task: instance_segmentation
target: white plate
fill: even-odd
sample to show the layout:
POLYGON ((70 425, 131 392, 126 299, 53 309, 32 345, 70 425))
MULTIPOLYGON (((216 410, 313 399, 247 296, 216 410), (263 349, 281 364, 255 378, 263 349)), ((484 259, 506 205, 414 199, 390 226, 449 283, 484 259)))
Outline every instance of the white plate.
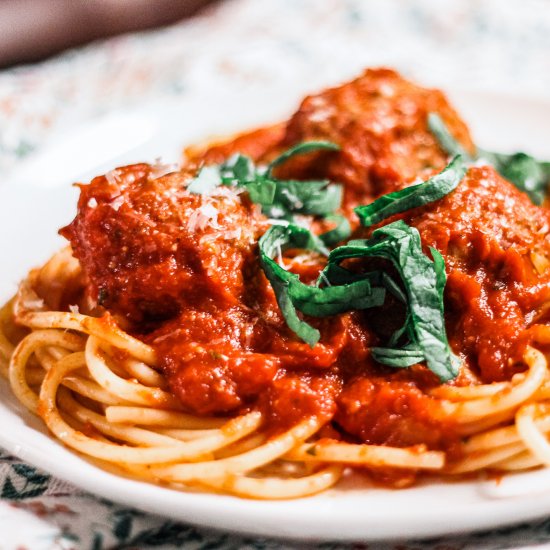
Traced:
MULTIPOLYGON (((11 395, 6 382, 0 381, 0 444, 13 454, 61 478, 96 494, 142 509, 192 523, 251 534, 314 540, 363 540, 420 537, 461 532, 524 520, 550 514, 550 469, 506 477, 498 483, 493 480, 474 480, 450 483, 436 480, 404 490, 392 490, 368 487, 358 476, 351 477, 335 489, 315 497, 285 502, 260 502, 219 495, 184 493, 116 476, 100 469, 66 449, 47 435, 41 422, 25 411, 11 395)), ((92 123, 56 140, 20 167, 11 181, 0 183, 0 256, 2 263, 0 298, 5 299, 15 291, 17 281, 31 268, 46 260, 62 243, 55 231, 73 218, 77 193, 69 184, 76 180, 87 181, 93 175, 125 163, 144 160, 152 161, 158 156, 175 161, 183 144, 276 120, 293 111, 297 97, 279 89, 268 96, 203 97, 178 103, 151 103, 134 112, 121 113, 92 123)), ((550 141, 546 138, 550 124, 550 104, 508 97, 462 93, 453 98, 473 130, 479 144, 504 150, 520 148, 550 159, 550 141)))

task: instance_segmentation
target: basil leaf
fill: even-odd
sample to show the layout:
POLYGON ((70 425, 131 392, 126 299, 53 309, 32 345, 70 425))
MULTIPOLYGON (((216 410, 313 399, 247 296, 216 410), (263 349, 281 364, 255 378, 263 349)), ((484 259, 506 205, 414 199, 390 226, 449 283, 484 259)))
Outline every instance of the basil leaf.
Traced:
MULTIPOLYGON (((333 263, 337 265, 347 259, 354 258, 376 257, 383 258, 391 262, 399 275, 404 288, 408 310, 408 317, 404 328, 399 329, 399 337, 405 334, 410 338, 410 342, 403 348, 408 353, 382 352, 385 348, 379 348, 377 352, 380 361, 391 366, 409 366, 413 356, 418 358, 420 351, 428 366, 443 382, 454 378, 458 372, 446 335, 443 312, 443 291, 445 283, 444 260, 436 251, 433 262, 423 253, 419 232, 400 220, 373 231, 371 239, 350 241, 347 245, 337 248, 330 253, 327 267, 324 271, 324 276, 330 281, 334 273, 333 263), (416 355, 408 352, 415 350, 416 355)), ((393 336, 390 340, 398 340, 393 336)))
POLYGON ((352 310, 358 310, 381 306, 385 299, 385 290, 381 287, 372 287, 371 282, 367 277, 355 282, 339 286, 333 286, 322 288, 305 285, 303 283, 290 285, 289 292, 291 298, 297 309, 307 315, 315 317, 324 317, 341 313, 352 310))
POLYGON ((312 347, 320 340, 320 332, 309 324, 298 317, 297 311, 290 294, 289 289, 290 284, 293 278, 289 276, 287 271, 282 268, 272 260, 268 260, 262 255, 260 261, 265 274, 269 281, 274 291, 278 305, 288 327, 302 340, 312 347))
POLYGON ((428 118, 428 126, 444 150, 450 155, 462 154, 467 161, 472 162, 481 158, 492 164, 499 173, 521 191, 527 194, 533 203, 539 205, 543 202, 547 194, 550 181, 550 162, 539 161, 530 155, 522 152, 511 154, 496 153, 478 148, 474 157, 468 154, 451 134, 442 119, 436 113, 429 113, 428 118))
POLYGON ((262 209, 265 209, 272 205, 275 199, 276 193, 276 183, 268 180, 263 181, 252 181, 241 185, 248 191, 251 202, 262 205, 262 209))
POLYGON ((397 368, 406 368, 424 361, 424 355, 417 345, 410 344, 400 349, 376 347, 371 348, 371 352, 374 359, 380 363, 397 368))
POLYGON ((332 213, 340 207, 342 200, 342 189, 341 185, 331 184, 325 181, 268 180, 265 181, 272 181, 275 185, 275 195, 273 200, 273 204, 287 215, 293 213, 300 213, 312 215, 324 216, 332 213))
POLYGON ((500 174, 512 183, 521 191, 525 192, 530 198, 533 203, 538 205, 542 204, 546 195, 550 176, 546 170, 545 163, 537 161, 534 157, 522 152, 508 155, 506 154, 494 153, 478 149, 479 156, 491 163, 500 174))
POLYGON ((287 150, 270 162, 267 168, 266 175, 268 178, 274 168, 284 163, 289 159, 294 156, 315 151, 325 150, 332 151, 339 151, 340 147, 334 143, 327 141, 310 141, 308 142, 303 142, 296 145, 287 150))
POLYGON ((444 170, 426 181, 383 196, 368 205, 360 206, 354 209, 363 226, 368 227, 377 223, 391 216, 435 201, 440 199, 455 189, 465 175, 467 169, 461 155, 455 157, 444 170))
POLYGON ((381 278, 381 284, 397 299, 401 302, 407 304, 407 297, 402 289, 393 278, 388 275, 387 273, 383 272, 381 278))
POLYGON ((248 157, 239 153, 233 155, 226 161, 220 165, 220 171, 225 184, 234 183, 241 183, 252 182, 256 180, 256 168, 252 160, 248 157))
POLYGON ((316 286, 321 288, 326 287, 330 287, 336 285, 346 285, 366 279, 370 281, 371 286, 379 286, 384 288, 403 302, 406 302, 406 298, 399 286, 386 272, 378 270, 364 273, 354 273, 346 269, 335 263, 329 263, 325 269, 320 274, 317 281, 316 286))
POLYGON ((325 220, 336 224, 334 228, 319 235, 319 237, 326 246, 329 247, 334 245, 348 238, 351 233, 351 227, 346 217, 339 214, 325 216, 325 220))
POLYGON ((469 162, 475 160, 449 131, 446 125, 442 119, 438 114, 432 112, 428 114, 427 123, 428 121, 428 127, 439 143, 441 147, 449 156, 454 157, 459 155, 469 162))
POLYGON ((271 226, 261 238, 259 242, 260 246, 260 251, 272 258, 278 253, 282 253, 290 249, 310 250, 328 256, 328 251, 323 242, 306 228, 289 223, 284 225, 277 225, 271 226))
POLYGON ((259 240, 261 266, 273 289, 281 312, 289 328, 301 339, 312 347, 317 343, 320 337, 320 332, 298 317, 298 311, 310 316, 323 317, 355 309, 363 309, 382 305, 385 298, 385 290, 381 287, 373 287, 369 277, 364 277, 351 283, 338 286, 319 287, 306 285, 300 281, 298 275, 289 272, 272 259, 289 248, 294 248, 315 250, 322 253, 327 252, 321 241, 306 229, 290 224, 286 226, 272 226, 259 240))
POLYGON ((320 141, 313 141, 298 144, 277 157, 267 168, 257 167, 250 158, 239 153, 234 154, 222 164, 203 167, 187 187, 191 193, 207 194, 213 191, 216 186, 221 185, 244 187, 248 192, 253 203, 260 204, 265 215, 272 218, 293 221, 293 214, 303 214, 317 216, 326 216, 332 214, 341 206, 343 190, 341 185, 332 184, 327 181, 314 181, 280 180, 271 176, 271 169, 296 155, 316 150, 339 150, 338 146, 330 142, 320 141))

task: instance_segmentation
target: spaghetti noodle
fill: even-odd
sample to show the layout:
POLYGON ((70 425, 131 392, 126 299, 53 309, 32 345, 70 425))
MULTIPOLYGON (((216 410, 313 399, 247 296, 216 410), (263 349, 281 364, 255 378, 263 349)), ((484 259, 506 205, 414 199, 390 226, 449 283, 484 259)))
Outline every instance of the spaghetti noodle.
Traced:
MULTIPOLYGON (((382 260, 353 259, 344 265, 355 278, 371 273, 372 286, 386 282, 385 302, 365 302, 363 313, 345 305, 342 295, 323 282, 314 298, 328 313, 316 317, 303 312, 305 298, 285 297, 259 268, 257 242, 271 223, 252 202, 259 203, 266 214, 264 171, 252 172, 249 164, 245 190, 221 187, 194 196, 187 191, 200 165, 224 161, 237 151, 259 161, 270 161, 287 146, 313 139, 333 139, 340 151, 309 149, 303 158, 285 159, 275 170, 271 194, 290 189, 289 181, 326 177, 343 184, 344 195, 341 212, 354 225, 355 237, 370 243, 376 228, 358 227, 351 215, 352 208, 440 170, 448 159, 423 123, 413 122, 414 133, 397 130, 377 138, 349 103, 358 102, 367 120, 391 107, 398 113, 404 97, 416 105, 419 119, 434 110, 445 116, 464 148, 472 147, 467 131, 441 95, 416 88, 389 71, 370 71, 359 80, 306 101, 284 130, 280 126, 191 153, 183 172, 155 178, 147 164, 124 167, 83 187, 76 220, 62 232, 72 243, 21 283, 17 295, 0 311, 0 367, 21 404, 42 418, 52 434, 67 446, 107 468, 177 488, 219 491, 251 498, 276 499, 295 498, 317 493, 335 485, 348 469, 362 470, 400 487, 420 472, 454 475, 486 470, 515 471, 550 464, 550 383, 544 347, 550 340, 550 327, 545 324, 547 275, 536 271, 547 251, 521 216, 535 225, 548 215, 487 168, 471 168, 456 189, 429 205, 395 211, 392 218, 417 229, 425 246, 432 245, 443 254, 447 276, 445 315, 450 345, 462 362, 458 378, 443 384, 423 362, 397 370, 377 363, 370 351, 384 342, 386 355, 392 340, 399 357, 421 353, 409 347, 398 348, 399 337, 387 337, 402 324, 404 311, 397 297, 408 288, 382 260), (302 323, 306 318, 321 339, 313 348, 301 341, 284 309, 293 298, 302 323), (511 227, 499 200, 514 204, 517 226, 511 227), (538 256, 528 272, 523 261, 535 252, 538 256), (494 233, 488 237, 474 225, 479 222, 494 233), (509 290, 503 282, 524 289, 520 295, 509 290), (474 207, 475 223, 463 213, 474 207), (360 152, 368 136, 370 153, 360 152), (344 89, 348 106, 339 101, 344 89), (480 317, 490 309, 492 320, 480 317)), ((310 286, 329 261, 316 249, 292 246, 272 261, 310 286)), ((321 212, 319 200, 334 201, 334 189, 310 202, 277 203, 289 215, 300 215, 321 238, 334 220, 321 212), (305 211, 305 204, 315 204, 316 212, 305 211)), ((217 173, 225 178, 227 163, 217 173)))

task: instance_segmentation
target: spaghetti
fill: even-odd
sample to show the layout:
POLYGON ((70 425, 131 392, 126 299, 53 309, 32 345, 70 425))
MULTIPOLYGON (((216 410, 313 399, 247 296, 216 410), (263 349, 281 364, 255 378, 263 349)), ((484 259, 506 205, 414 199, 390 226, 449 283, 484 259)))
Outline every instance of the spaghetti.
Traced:
POLYGON ((405 311, 397 298, 409 288, 382 259, 348 258, 343 264, 348 277, 362 281, 361 290, 385 284, 384 300, 365 300, 362 312, 344 302, 350 291, 334 291, 334 273, 343 274, 342 267, 328 269, 319 241, 335 221, 331 207, 338 192, 314 181, 322 176, 343 184, 344 195, 339 215, 348 219, 366 250, 377 228, 359 227, 350 214, 353 208, 440 171, 447 161, 445 151, 431 138, 425 121, 428 110, 441 113, 465 148, 472 148, 466 129, 438 92, 429 93, 384 70, 368 72, 359 80, 306 101, 284 130, 280 126, 191 153, 183 171, 158 177, 148 165, 124 167, 83 187, 76 220, 62 232, 72 243, 22 282, 16 295, 0 312, 0 367, 20 402, 40 417, 59 441, 102 466, 148 481, 190 490, 220 491, 250 498, 283 499, 307 496, 333 487, 347 470, 361 470, 400 487, 422 472, 451 476, 486 470, 517 471, 550 464, 550 385, 545 347, 550 340, 550 328, 545 322, 547 277, 541 265, 547 251, 521 216, 536 226, 547 214, 487 168, 470 168, 467 177, 425 205, 393 210, 389 222, 417 229, 425 246, 433 246, 443 254, 447 276, 445 315, 450 347, 462 360, 458 376, 444 385, 422 360, 396 370, 374 359, 371 350, 384 344, 384 357, 417 357, 423 349, 411 323, 399 333, 405 311), (314 245, 277 248, 269 266, 284 280, 290 272, 312 289, 314 277, 328 273, 313 294, 316 306, 326 308, 316 318, 296 282, 292 292, 277 290, 277 279, 259 267, 257 242, 272 222, 257 209, 274 216, 277 193, 285 197, 276 206, 288 216, 302 216, 312 229, 314 245), (329 138, 340 147, 309 146, 304 157, 272 162, 277 178, 238 159, 220 166, 216 176, 228 185, 189 194, 190 181, 203 190, 208 176, 196 167, 225 161, 236 151, 267 163, 291 144, 329 138), (388 104, 398 113, 400 96, 413 102, 419 112, 414 134, 397 127, 390 136, 376 137, 357 112, 387 116, 388 104), (312 346, 301 341, 300 324, 289 322, 288 301, 293 299, 297 318, 319 334, 320 342, 312 346), (514 202, 518 226, 511 228, 498 204, 514 202), (297 177, 310 194, 298 202, 287 199, 297 177), (371 137, 369 154, 354 149, 356 134, 371 137), (231 187, 244 168, 248 169, 245 189, 231 187), (484 223, 496 236, 482 234, 474 223, 484 223), (474 208, 475 222, 464 217, 466 208, 474 208), (502 282, 524 289, 519 297, 502 282), (339 102, 344 89, 349 107, 339 102), (406 333, 412 341, 399 344, 406 333), (490 309, 492 319, 480 317, 490 309))

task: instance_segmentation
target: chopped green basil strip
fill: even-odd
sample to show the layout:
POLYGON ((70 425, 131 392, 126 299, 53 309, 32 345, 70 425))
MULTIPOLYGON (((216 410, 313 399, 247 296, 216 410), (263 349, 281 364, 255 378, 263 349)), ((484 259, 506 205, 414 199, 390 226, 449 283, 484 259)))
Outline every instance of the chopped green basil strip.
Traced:
POLYGON ((474 160, 470 154, 466 150, 449 131, 446 125, 440 116, 435 113, 429 113, 427 121, 429 129, 436 138, 443 150, 448 153, 449 156, 454 157, 458 155, 462 156, 466 161, 471 162, 474 160))
MULTIPOLYGON (((279 307, 287 325, 298 337, 312 347, 316 345, 320 338, 320 332, 299 317, 295 306, 293 303, 289 290, 290 282, 287 277, 274 267, 275 263, 262 262, 262 266, 267 277, 270 282, 275 294, 279 307)), ((285 273, 287 272, 281 268, 285 273)))
POLYGON ((324 216, 332 214, 341 206, 343 190, 341 185, 332 184, 327 181, 314 181, 281 180, 271 176, 271 169, 293 156, 317 150, 339 150, 338 146, 330 142, 319 141, 301 143, 289 149, 272 162, 267 168, 257 167, 250 158, 239 153, 234 154, 222 164, 203 167, 187 187, 190 193, 207 194, 211 192, 219 185, 242 187, 248 191, 251 200, 261 206, 264 214, 271 218, 293 221, 293 214, 324 216))
POLYGON ((357 310, 380 306, 384 303, 385 291, 382 287, 372 287, 370 280, 366 278, 346 285, 319 288, 302 284, 290 285, 289 293, 297 309, 307 315, 314 317, 324 317, 341 313, 352 310, 357 310))
POLYGON ((424 354, 416 345, 409 345, 401 348, 387 348, 375 347, 371 348, 373 358, 380 363, 397 368, 406 368, 424 361, 424 354))
POLYGON ((270 176, 272 170, 276 167, 284 163, 289 159, 294 156, 315 151, 325 150, 332 151, 336 151, 341 150, 339 146, 331 142, 325 141, 310 141, 308 142, 303 142, 296 145, 284 152, 276 158, 268 165, 266 175, 270 176))
MULTIPOLYGON (((332 213, 340 207, 342 200, 342 186, 322 181, 271 180, 266 179, 263 181, 272 181, 275 186, 275 192, 272 205, 275 208, 281 209, 285 214, 300 213, 312 215, 324 216, 332 213)), ((266 212, 268 216, 274 208, 269 208, 270 205, 266 205, 266 212)))
POLYGON ((259 240, 260 262, 266 276, 272 285, 278 304, 288 326, 301 339, 312 347, 319 341, 320 332, 298 317, 298 311, 310 316, 323 317, 351 310, 380 306, 385 300, 385 290, 381 287, 373 287, 369 278, 365 277, 350 283, 337 286, 327 286, 323 288, 306 285, 300 281, 298 275, 289 272, 272 259, 289 248, 307 249, 325 253, 324 245, 306 229, 290 224, 286 226, 272 226, 259 240))
POLYGON ((521 191, 526 193, 534 204, 540 205, 544 200, 550 180, 550 174, 547 170, 548 163, 540 162, 533 157, 525 153, 521 152, 509 155, 505 154, 495 153, 478 149, 478 153, 479 157, 484 159, 491 163, 500 174, 512 183, 521 191))
POLYGON ((263 209, 273 204, 277 189, 276 183, 272 181, 267 180, 263 181, 255 181, 244 183, 242 186, 248 191, 251 202, 261 205, 263 209))
POLYGON ((297 249, 314 251, 326 256, 329 253, 323 242, 306 228, 289 223, 284 225, 277 225, 270 227, 266 233, 261 238, 260 252, 264 252, 272 259, 276 253, 285 251, 293 248, 297 249))
POLYGON ((410 366, 413 357, 418 358, 421 353, 429 368, 444 382, 453 378, 459 373, 447 340, 443 312, 443 290, 445 282, 444 261, 436 251, 433 262, 423 253, 419 232, 400 220, 373 231, 371 239, 350 241, 347 245, 337 248, 330 253, 324 275, 330 283, 334 271, 330 271, 333 264, 338 265, 346 259, 355 258, 377 257, 389 260, 399 274, 407 299, 408 315, 405 328, 399 329, 399 337, 405 335, 411 340, 401 347, 408 353, 397 354, 389 352, 384 348, 378 348, 377 356, 380 361, 391 366, 410 366))
POLYGON ((550 182, 550 162, 542 162, 527 154, 522 152, 511 154, 504 154, 492 152, 478 148, 475 158, 465 153, 464 149, 452 135, 439 115, 431 112, 428 116, 428 126, 444 150, 450 155, 463 154, 465 159, 470 162, 480 159, 484 159, 494 166, 497 171, 521 191, 526 193, 534 204, 540 205, 546 196, 550 182))
POLYGON ((391 216, 435 201, 440 199, 455 189, 466 173, 466 165, 461 156, 456 156, 444 170, 426 181, 383 196, 369 204, 355 208, 355 212, 359 218, 363 226, 368 227, 377 223, 391 216))
POLYGON ((349 237, 351 233, 351 228, 349 222, 345 216, 338 214, 325 216, 326 221, 336 224, 334 228, 319 235, 319 237, 327 247, 329 247, 341 242, 349 237))
POLYGON ((225 184, 251 182, 256 180, 256 167, 252 160, 248 157, 239 153, 236 153, 220 165, 220 169, 221 175, 225 184))

